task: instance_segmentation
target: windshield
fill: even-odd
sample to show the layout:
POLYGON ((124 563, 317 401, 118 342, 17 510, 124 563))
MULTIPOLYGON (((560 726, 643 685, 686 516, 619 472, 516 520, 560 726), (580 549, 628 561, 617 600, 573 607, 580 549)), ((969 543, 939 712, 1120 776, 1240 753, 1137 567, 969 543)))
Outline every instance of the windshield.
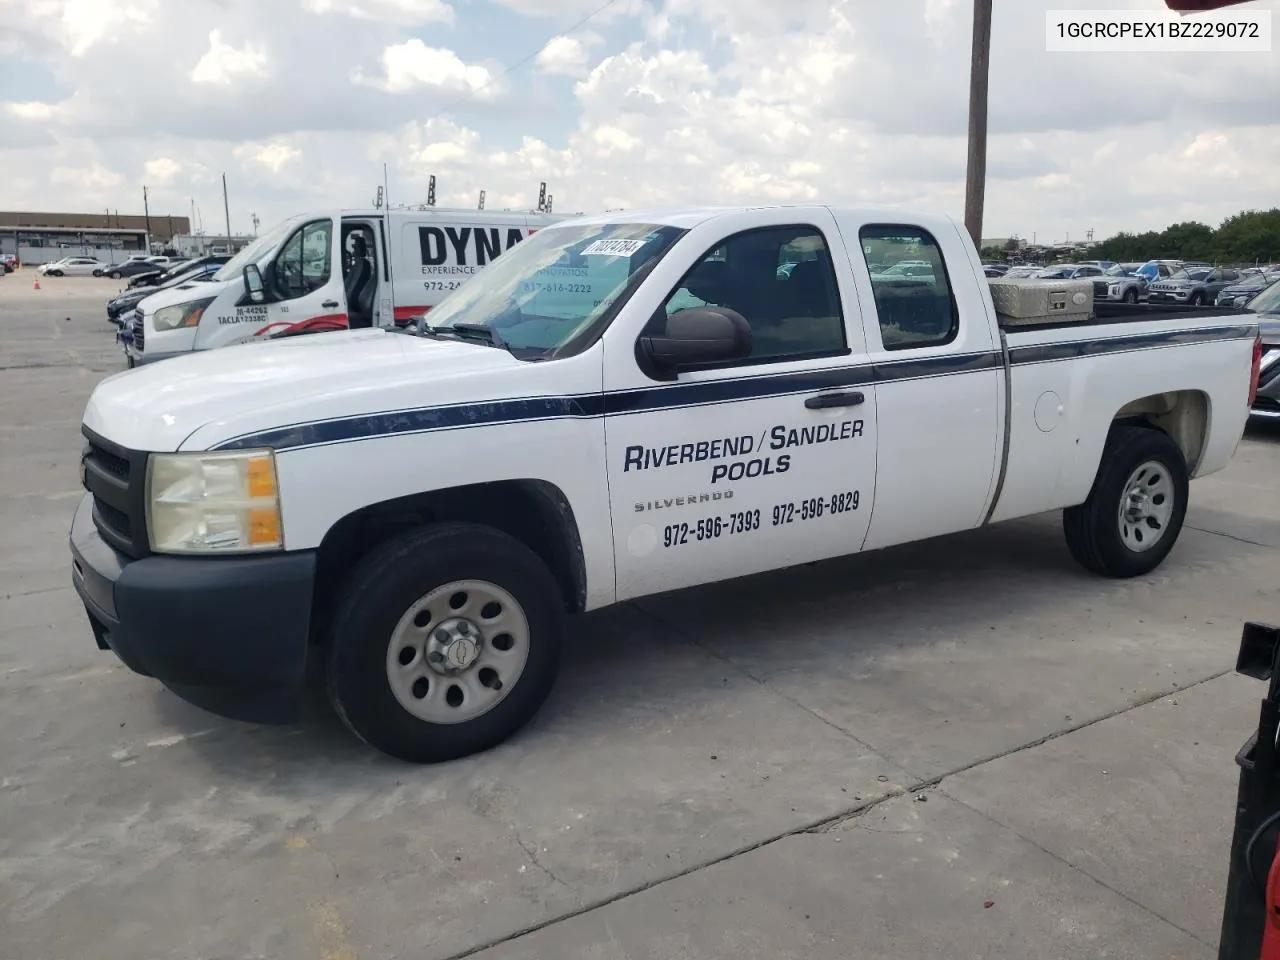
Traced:
POLYGON ((685 231, 675 227, 640 223, 566 224, 544 229, 507 252, 443 300, 427 316, 427 332, 434 335, 449 334, 464 338, 491 336, 495 345, 507 346, 518 356, 527 351, 546 358, 600 318, 620 296, 636 285, 659 260, 685 231))
POLYGON ((1246 305, 1246 309, 1259 314, 1280 314, 1280 282, 1275 282, 1256 296, 1246 305))
POLYGON ((1105 275, 1112 277, 1123 277, 1133 274, 1133 268, 1118 264, 1105 270, 1105 275))
POLYGON ((257 262, 261 255, 275 246, 300 222, 300 218, 291 218, 273 228, 251 243, 219 269, 212 279, 216 281, 223 281, 235 279, 242 274, 244 268, 247 264, 257 262))

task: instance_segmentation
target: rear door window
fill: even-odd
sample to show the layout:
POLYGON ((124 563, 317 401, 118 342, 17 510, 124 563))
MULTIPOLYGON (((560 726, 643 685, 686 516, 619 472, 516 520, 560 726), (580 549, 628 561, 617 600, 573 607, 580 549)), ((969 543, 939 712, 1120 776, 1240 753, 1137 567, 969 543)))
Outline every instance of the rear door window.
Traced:
POLYGON ((954 340, 959 330, 958 312, 942 253, 935 237, 922 227, 903 224, 865 225, 860 231, 860 245, 870 273, 882 342, 887 351, 944 345, 954 340), (871 269, 872 262, 883 266, 878 270, 871 269))

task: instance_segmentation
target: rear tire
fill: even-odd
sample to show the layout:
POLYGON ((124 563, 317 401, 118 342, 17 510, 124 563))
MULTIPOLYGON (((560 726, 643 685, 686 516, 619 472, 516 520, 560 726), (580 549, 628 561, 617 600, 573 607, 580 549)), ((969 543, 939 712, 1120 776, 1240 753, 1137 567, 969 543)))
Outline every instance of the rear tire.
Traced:
POLYGON ((535 715, 555 684, 565 626, 565 609, 557 581, 542 560, 521 542, 495 529, 471 523, 449 523, 418 528, 390 540, 360 561, 341 592, 331 621, 326 681, 331 704, 349 728, 368 745, 411 764, 448 761, 491 748, 513 735, 535 715))
POLYGON ((1189 489, 1187 465, 1180 449, 1165 433, 1149 428, 1119 425, 1112 428, 1102 455, 1101 464, 1087 501, 1063 511, 1063 529, 1071 554, 1085 569, 1109 578, 1126 578, 1146 574, 1160 565, 1175 545, 1184 521, 1189 489))

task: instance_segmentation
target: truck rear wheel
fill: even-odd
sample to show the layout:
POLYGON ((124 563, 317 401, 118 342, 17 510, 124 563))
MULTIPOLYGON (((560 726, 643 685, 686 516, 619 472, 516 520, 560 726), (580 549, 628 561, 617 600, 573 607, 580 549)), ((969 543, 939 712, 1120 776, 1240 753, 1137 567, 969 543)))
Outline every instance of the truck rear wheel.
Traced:
POLYGON ((1103 452, 1101 464, 1087 501, 1063 512, 1063 528, 1068 546, 1075 560, 1094 573, 1113 578, 1125 578, 1146 574, 1160 565, 1175 545, 1184 521, 1189 491, 1187 465, 1179 447, 1164 433, 1154 429, 1127 425, 1113 427, 1103 452))
POLYGON ((336 711, 351 730, 369 745, 406 762, 427 763, 446 761, 487 749, 507 739, 535 716, 555 682, 565 623, 564 607, 557 582, 542 560, 522 543, 497 530, 477 524, 451 523, 419 528, 391 540, 360 562, 340 595, 332 621, 327 666, 327 693, 336 711))

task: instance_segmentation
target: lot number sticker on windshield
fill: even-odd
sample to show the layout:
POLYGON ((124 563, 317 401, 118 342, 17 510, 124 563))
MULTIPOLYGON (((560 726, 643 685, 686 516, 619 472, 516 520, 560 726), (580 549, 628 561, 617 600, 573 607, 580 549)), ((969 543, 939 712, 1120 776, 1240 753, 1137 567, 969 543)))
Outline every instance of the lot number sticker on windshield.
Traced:
POLYGON ((642 249, 646 241, 642 239, 602 239, 594 242, 580 252, 582 256, 591 256, 630 257, 642 249))

